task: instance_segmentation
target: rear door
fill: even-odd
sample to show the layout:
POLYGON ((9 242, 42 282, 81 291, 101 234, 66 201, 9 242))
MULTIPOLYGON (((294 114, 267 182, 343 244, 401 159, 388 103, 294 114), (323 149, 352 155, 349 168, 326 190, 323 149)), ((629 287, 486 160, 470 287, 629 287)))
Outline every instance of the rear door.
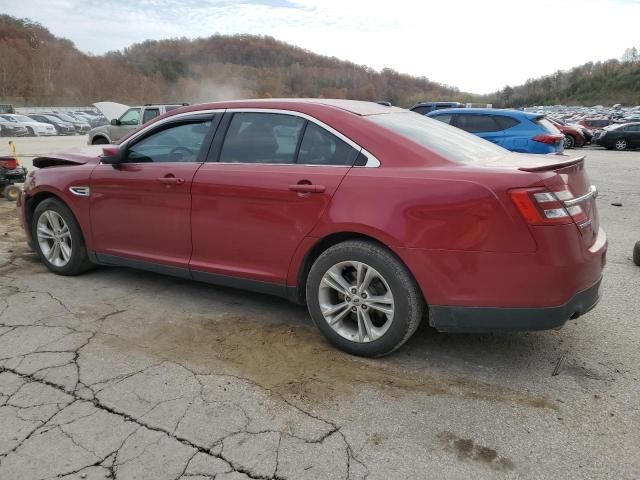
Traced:
POLYGON ((217 118, 211 115, 195 115, 164 122, 123 145, 125 162, 117 165, 100 164, 92 171, 90 206, 92 238, 99 259, 110 264, 113 256, 127 259, 180 268, 187 272, 188 262, 191 255, 191 224, 190 220, 191 200, 190 190, 195 173, 205 159, 217 118))
POLYGON ((226 113, 207 162, 198 170, 193 182, 192 195, 193 253, 190 264, 193 277, 202 280, 220 281, 221 276, 242 278, 277 286, 285 286, 289 264, 298 245, 317 223, 342 180, 355 161, 359 151, 350 141, 336 132, 294 113, 243 111, 226 113))
POLYGON ((636 148, 640 147, 640 124, 636 124, 634 125, 629 125, 625 127, 625 133, 628 133, 628 138, 629 144, 631 148, 636 148))

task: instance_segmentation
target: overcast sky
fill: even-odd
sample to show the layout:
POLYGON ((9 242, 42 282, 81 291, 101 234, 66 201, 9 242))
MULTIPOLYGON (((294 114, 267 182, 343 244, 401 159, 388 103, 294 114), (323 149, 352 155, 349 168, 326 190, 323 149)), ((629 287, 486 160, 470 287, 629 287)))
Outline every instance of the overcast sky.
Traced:
POLYGON ((486 93, 561 69, 565 69, 590 61, 619 58, 627 47, 640 44, 640 0, 447 0, 443 1, 375 0, 18 0, 0 0, 0 12, 36 20, 58 35, 72 40, 80 50, 97 54, 119 49, 146 39, 208 36, 214 34, 248 33, 269 35, 318 53, 334 56, 378 69, 387 67, 478 93, 486 93))

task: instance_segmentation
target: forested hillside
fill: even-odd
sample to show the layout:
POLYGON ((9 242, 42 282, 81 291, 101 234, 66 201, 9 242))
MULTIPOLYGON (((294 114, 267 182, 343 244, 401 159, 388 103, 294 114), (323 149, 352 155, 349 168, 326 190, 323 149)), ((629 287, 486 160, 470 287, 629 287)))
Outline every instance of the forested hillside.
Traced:
POLYGON ((2 15, 0 19, 0 101, 11 101, 18 104, 41 105, 86 104, 101 100, 112 100, 130 104, 145 102, 176 101, 198 102, 231 98, 295 96, 387 100, 399 105, 409 106, 422 99, 464 99, 469 97, 456 89, 386 69, 380 72, 345 61, 316 54, 271 38, 246 35, 225 36, 219 35, 197 40, 179 39, 146 42, 134 45, 121 52, 112 52, 102 56, 92 56, 82 53, 68 40, 57 38, 41 25, 25 20, 2 15))
POLYGON ((96 57, 81 52, 70 41, 54 36, 41 24, 0 14, 0 101, 24 105, 77 105, 109 100, 130 104, 170 101, 200 102, 219 99, 292 96, 384 100, 407 107, 421 100, 448 100, 485 102, 507 107, 547 104, 609 105, 616 103, 640 105, 640 58, 636 49, 629 49, 622 60, 588 63, 570 70, 527 81, 524 85, 506 88, 491 95, 481 96, 461 92, 455 88, 385 69, 379 72, 365 66, 313 53, 269 37, 242 35, 227 36, 219 35, 194 40, 176 39, 142 42, 123 50, 96 57))
POLYGON ((530 80, 523 85, 514 87, 508 87, 493 95, 489 96, 488 100, 499 106, 506 106, 517 107, 521 106, 562 104, 567 105, 610 105, 618 103, 630 106, 640 105, 640 59, 635 48, 630 48, 621 61, 614 59, 603 62, 590 62, 565 72, 557 72, 552 75, 530 80))

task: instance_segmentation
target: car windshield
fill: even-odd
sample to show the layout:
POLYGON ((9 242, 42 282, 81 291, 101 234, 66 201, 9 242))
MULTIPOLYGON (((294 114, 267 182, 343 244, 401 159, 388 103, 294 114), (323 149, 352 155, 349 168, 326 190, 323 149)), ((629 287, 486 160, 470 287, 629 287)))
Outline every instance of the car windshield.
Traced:
POLYGON ((59 113, 57 113, 54 115, 61 119, 74 122, 76 120, 72 118, 65 114, 59 113))
POLYGON ((32 122, 34 121, 30 118, 26 116, 22 115, 15 115, 14 117, 17 121, 22 122, 32 122))
POLYGON ((367 119, 381 126, 407 138, 448 159, 460 163, 469 164, 498 158, 508 155, 508 151, 481 138, 457 128, 427 117, 408 112, 406 113, 392 113, 367 116, 367 119))
POLYGON ((7 121, 8 121, 12 122, 17 123, 17 120, 11 116, 9 115, 1 115, 0 117, 7 121))

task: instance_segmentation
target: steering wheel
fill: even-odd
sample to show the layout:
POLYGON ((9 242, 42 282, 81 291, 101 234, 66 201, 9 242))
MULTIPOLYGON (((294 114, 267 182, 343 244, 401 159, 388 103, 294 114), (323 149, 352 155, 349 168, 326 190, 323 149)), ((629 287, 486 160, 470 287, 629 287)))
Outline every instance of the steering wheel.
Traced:
POLYGON ((180 156, 180 161, 184 155, 185 152, 188 155, 193 155, 193 151, 188 148, 183 146, 179 146, 175 147, 170 151, 169 156, 172 160, 179 154, 177 153, 183 152, 183 155, 180 156))

